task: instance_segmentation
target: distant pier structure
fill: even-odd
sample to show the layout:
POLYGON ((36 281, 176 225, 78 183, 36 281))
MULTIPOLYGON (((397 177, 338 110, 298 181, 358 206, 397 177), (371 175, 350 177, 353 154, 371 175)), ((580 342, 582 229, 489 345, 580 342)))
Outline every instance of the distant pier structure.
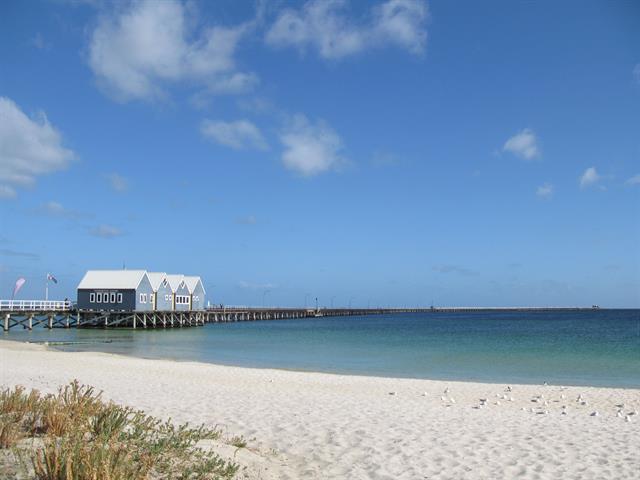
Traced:
POLYGON ((90 270, 84 276, 77 288, 77 302, 40 300, 0 300, 0 314, 2 318, 2 328, 6 332, 15 327, 31 330, 38 326, 53 328, 178 328, 204 325, 208 323, 295 319, 299 318, 372 315, 406 313, 505 311, 588 310, 599 307, 586 308, 574 307, 563 308, 551 307, 510 307, 504 308, 466 307, 390 308, 297 308, 226 306, 206 308, 206 292, 200 277, 141 270, 90 270))

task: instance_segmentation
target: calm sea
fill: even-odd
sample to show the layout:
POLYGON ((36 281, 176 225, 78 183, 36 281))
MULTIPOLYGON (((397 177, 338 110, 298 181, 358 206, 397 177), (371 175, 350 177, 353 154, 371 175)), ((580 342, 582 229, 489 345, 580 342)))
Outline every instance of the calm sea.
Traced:
POLYGON ((383 376, 513 383, 543 383, 640 388, 640 310, 600 310, 579 312, 518 312, 436 313, 349 317, 213 324, 204 327, 167 330, 49 330, 37 328, 32 332, 13 329, 2 338, 14 340, 78 342, 55 347, 67 351, 102 351, 142 357, 197 361, 240 366, 383 376))

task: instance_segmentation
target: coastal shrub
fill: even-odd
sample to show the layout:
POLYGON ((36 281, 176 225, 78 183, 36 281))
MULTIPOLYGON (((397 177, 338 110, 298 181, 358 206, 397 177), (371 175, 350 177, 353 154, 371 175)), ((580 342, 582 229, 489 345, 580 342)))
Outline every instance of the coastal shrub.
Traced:
POLYGON ((102 400, 92 387, 84 386, 75 381, 59 389, 57 394, 44 396, 34 390, 27 394, 22 387, 0 391, 0 448, 16 447, 25 436, 39 440, 19 452, 28 458, 36 480, 143 480, 147 479, 224 480, 233 478, 239 468, 236 464, 228 462, 201 446, 203 441, 221 439, 220 431, 202 426, 194 428, 187 424, 177 426, 170 421, 162 421, 143 412, 102 400))

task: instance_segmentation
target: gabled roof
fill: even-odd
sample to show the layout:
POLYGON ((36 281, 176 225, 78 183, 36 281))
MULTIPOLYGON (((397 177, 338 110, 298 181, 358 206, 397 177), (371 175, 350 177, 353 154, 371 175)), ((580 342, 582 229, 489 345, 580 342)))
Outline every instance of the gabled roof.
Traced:
POLYGON ((153 291, 157 292, 162 283, 162 282, 166 277, 166 273, 162 272, 147 272, 148 277, 151 283, 153 291))
POLYGON ((89 270, 84 276, 77 288, 80 289, 137 289, 146 274, 146 270, 89 270))
POLYGON ((201 277, 197 276, 184 276, 185 283, 188 289, 189 293, 193 294, 199 282, 202 286, 202 290, 206 292, 204 289, 204 285, 202 284, 201 277))
POLYGON ((180 274, 170 274, 165 276, 171 289, 174 294, 177 291, 180 286, 180 285, 184 280, 184 275, 180 274))

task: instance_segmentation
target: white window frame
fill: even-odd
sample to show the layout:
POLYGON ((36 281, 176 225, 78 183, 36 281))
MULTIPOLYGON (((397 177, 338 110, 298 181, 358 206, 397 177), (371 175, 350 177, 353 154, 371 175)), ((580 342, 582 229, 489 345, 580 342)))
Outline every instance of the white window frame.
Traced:
POLYGON ((165 294, 165 301, 169 301, 169 295, 167 294, 165 294))
POLYGON ((96 303, 96 296, 95 292, 91 292, 89 296, 89 302, 92 303, 96 303))
POLYGON ((102 292, 97 292, 96 295, 96 303, 102 303, 102 292))
POLYGON ((146 303, 146 295, 142 293, 141 292, 139 297, 140 303, 146 303))
POLYGON ((116 292, 111 292, 110 295, 110 303, 116 303, 116 292))
POLYGON ((117 293, 117 303, 121 304, 123 301, 123 294, 121 293, 117 293))

